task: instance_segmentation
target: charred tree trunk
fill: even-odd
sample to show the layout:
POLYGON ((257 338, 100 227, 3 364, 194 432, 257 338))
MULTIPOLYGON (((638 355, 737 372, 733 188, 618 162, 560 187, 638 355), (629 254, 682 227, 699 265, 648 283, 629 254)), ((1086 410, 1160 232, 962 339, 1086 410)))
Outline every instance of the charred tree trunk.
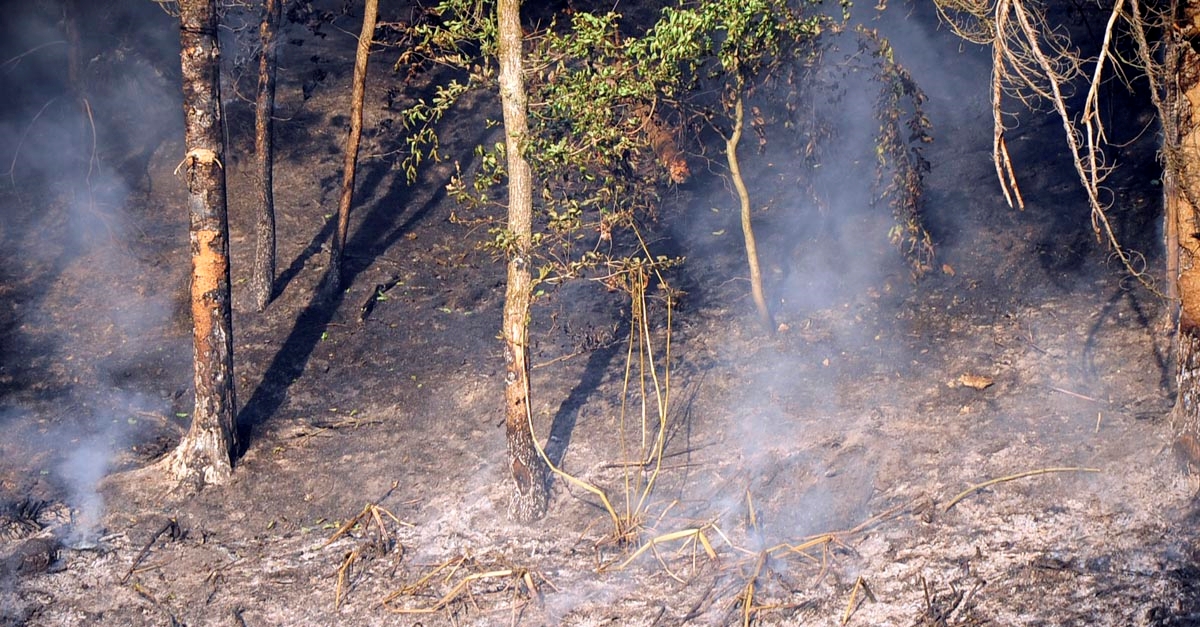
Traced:
MULTIPOLYGON (((1176 433, 1175 448, 1194 470, 1200 469, 1200 238, 1196 237, 1200 230, 1196 200, 1199 191, 1194 182, 1200 174, 1200 55, 1190 43, 1190 38, 1179 37, 1169 48, 1166 69, 1171 79, 1166 81, 1166 115, 1173 117, 1164 124, 1164 152, 1168 157, 1165 170, 1166 216, 1168 238, 1169 264, 1175 284, 1172 290, 1180 302, 1176 340, 1176 360, 1178 392, 1171 421, 1176 433)), ((1178 19, 1178 33, 1194 30, 1200 16, 1200 0, 1184 0, 1178 10, 1170 12, 1178 19)))
POLYGON ((350 120, 351 125, 346 147, 344 162, 343 179, 337 216, 337 226, 332 242, 329 269, 326 276, 325 295, 331 295, 341 288, 342 263, 347 236, 349 218, 355 184, 356 165, 361 134, 365 85, 369 55, 377 18, 378 0, 366 0, 362 26, 358 42, 353 81, 350 120))
POLYGON ((86 95, 83 74, 83 58, 84 54, 79 24, 81 13, 80 0, 65 0, 63 7, 63 27, 64 35, 67 45, 67 78, 72 94, 76 99, 85 117, 84 125, 86 125, 86 109, 84 102, 86 95))
POLYGON ((773 333, 775 329, 773 318, 766 302, 758 258, 756 240, 752 226, 750 198, 741 171, 737 153, 744 126, 744 103, 740 93, 735 96, 734 109, 734 126, 732 134, 726 141, 727 159, 731 175, 739 200, 742 231, 744 236, 744 243, 748 264, 752 295, 760 320, 767 333, 773 333))
POLYGON ((94 196, 92 186, 93 169, 97 164, 95 128, 88 98, 88 91, 84 71, 84 51, 80 28, 80 19, 87 19, 83 12, 80 0, 65 0, 63 7, 63 29, 67 47, 67 79, 71 94, 79 111, 79 123, 77 135, 71 138, 76 143, 72 149, 76 154, 87 155, 86 175, 84 181, 87 188, 81 193, 87 200, 88 211, 95 211, 94 196))
POLYGON ((191 302, 193 325, 195 403, 191 428, 167 460, 167 468, 175 479, 197 485, 224 483, 231 475, 233 454, 236 443, 228 235, 223 134, 220 103, 216 0, 180 0, 183 93, 186 153, 183 169, 187 187, 190 222, 190 246, 192 259, 191 302))
POLYGON ((275 94, 277 59, 276 40, 281 14, 282 0, 265 0, 264 13, 260 29, 260 37, 262 46, 256 104, 255 148, 258 172, 254 182, 257 186, 256 231, 256 254, 250 282, 251 293, 258 311, 262 311, 272 299, 276 265, 275 215, 273 193, 273 117, 275 94))
MULTIPOLYGON (((1176 450, 1194 471, 1200 468, 1200 216, 1197 201, 1200 197, 1200 121, 1197 106, 1200 102, 1200 55, 1192 45, 1190 37, 1179 37, 1167 48, 1166 71, 1170 80, 1166 80, 1166 115, 1172 116, 1164 121, 1164 153, 1167 157, 1164 175, 1169 267, 1174 283, 1172 291, 1179 303, 1176 340, 1177 398, 1172 415, 1176 450)), ((1178 19, 1178 33, 1193 32, 1200 21, 1200 0, 1185 0, 1172 14, 1178 19)))
POLYGON ((497 7, 499 46, 499 86, 503 112, 508 170, 508 228, 513 238, 513 248, 509 253, 506 290, 502 326, 506 370, 505 383, 505 423, 511 475, 514 482, 509 508, 510 517, 518 521, 527 522, 541 518, 546 511, 548 496, 548 468, 535 444, 531 427, 530 383, 528 377, 527 331, 532 289, 530 249, 532 238, 532 175, 530 166, 523 156, 524 143, 528 132, 527 99, 522 72, 522 34, 519 17, 520 0, 500 0, 497 7))

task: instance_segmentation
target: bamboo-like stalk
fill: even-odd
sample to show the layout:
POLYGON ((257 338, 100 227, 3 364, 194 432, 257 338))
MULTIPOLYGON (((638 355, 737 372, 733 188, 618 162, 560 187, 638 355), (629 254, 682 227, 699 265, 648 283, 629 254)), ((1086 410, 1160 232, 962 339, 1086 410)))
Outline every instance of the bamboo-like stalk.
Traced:
POLYGON ((740 202, 741 223, 745 245, 753 299, 761 321, 767 333, 773 333, 775 328, 773 319, 765 299, 756 243, 751 220, 751 202, 741 170, 737 154, 737 148, 743 133, 744 121, 744 105, 742 95, 739 90, 734 102, 734 126, 732 134, 726 141, 726 153, 731 176, 740 202))

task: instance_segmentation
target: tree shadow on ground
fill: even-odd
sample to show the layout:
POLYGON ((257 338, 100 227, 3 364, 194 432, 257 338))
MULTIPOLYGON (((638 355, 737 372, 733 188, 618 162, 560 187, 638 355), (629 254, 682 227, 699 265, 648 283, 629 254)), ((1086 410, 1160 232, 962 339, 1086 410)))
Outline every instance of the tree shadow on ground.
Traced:
POLYGON ((1153 299, 1158 298, 1136 285, 1136 280, 1131 278, 1126 282, 1134 282, 1132 287, 1116 289, 1095 317, 1087 332, 1083 349, 1083 359, 1086 377, 1093 380, 1097 375, 1097 368, 1095 364, 1096 353, 1105 323, 1116 319, 1121 313, 1121 302, 1126 303, 1129 311, 1133 313, 1133 321, 1137 327, 1146 331, 1153 340, 1149 343, 1153 351, 1154 361, 1159 373, 1159 387, 1164 391, 1173 390, 1174 383, 1172 358, 1168 346, 1156 340, 1161 336, 1161 308, 1152 303, 1144 302, 1147 297, 1153 299))
POLYGON ((560 468, 571 440, 572 434, 580 414, 592 396, 600 387, 604 377, 623 344, 620 338, 627 336, 630 330, 628 318, 622 317, 613 334, 613 340, 605 345, 591 352, 581 377, 561 404, 553 419, 545 448, 546 455, 555 466, 560 468))
MULTIPOLYGON (((292 329, 266 370, 260 383, 239 413, 237 422, 242 455, 253 436, 253 431, 277 411, 286 397, 287 390, 303 373, 310 357, 345 298, 348 286, 353 285, 357 276, 370 267, 375 258, 394 244, 444 200, 446 181, 428 182, 436 191, 421 207, 400 219, 406 212, 394 209, 405 206, 410 197, 409 186, 394 184, 391 190, 372 205, 347 242, 346 251, 362 251, 366 256, 345 257, 342 265, 341 288, 326 296, 317 288, 308 304, 299 314, 292 329)), ((301 254, 277 280, 280 289, 296 275, 304 260, 321 251, 321 243, 330 237, 336 216, 332 216, 301 254)), ((390 163, 378 163, 361 180, 358 190, 374 190, 383 182, 390 170, 390 163)), ((326 285, 329 279, 328 268, 318 285, 326 285)))

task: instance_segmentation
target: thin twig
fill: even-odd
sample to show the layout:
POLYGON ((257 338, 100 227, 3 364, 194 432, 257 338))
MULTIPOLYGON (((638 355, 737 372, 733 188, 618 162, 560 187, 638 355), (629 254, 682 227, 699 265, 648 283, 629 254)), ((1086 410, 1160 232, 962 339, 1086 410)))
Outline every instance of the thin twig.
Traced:
POLYGON ((155 542, 165 533, 171 530, 172 536, 177 536, 180 530, 176 518, 170 518, 166 524, 152 535, 135 558, 126 574, 119 580, 121 584, 125 584, 134 573, 138 566, 147 555, 155 542))
POLYGON ((1101 404, 1108 405, 1109 403, 1101 400, 1068 390, 1050 385, 1050 389, 1082 400, 1085 400, 1101 404))
POLYGON ((944 506, 943 511, 948 511, 960 501, 974 493, 987 487, 1001 483, 1038 475, 1067 472, 1081 472, 1098 473, 1102 471, 1098 468, 1076 467, 1053 467, 1033 470, 997 478, 972 486, 955 496, 944 506))

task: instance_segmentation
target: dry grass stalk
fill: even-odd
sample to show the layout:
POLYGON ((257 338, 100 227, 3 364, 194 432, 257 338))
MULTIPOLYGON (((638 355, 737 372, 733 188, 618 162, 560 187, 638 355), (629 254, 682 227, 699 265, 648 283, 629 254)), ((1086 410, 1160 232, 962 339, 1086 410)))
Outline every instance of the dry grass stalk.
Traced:
POLYGON ((336 574, 335 595, 335 602, 334 609, 339 609, 345 598, 346 588, 346 584, 350 570, 355 562, 361 559, 362 551, 363 546, 357 546, 348 552, 342 563, 338 569, 336 574))
POLYGON ((443 580, 448 581, 453 575, 469 558, 465 556, 458 556, 449 559, 443 562, 412 584, 408 584, 384 597, 378 604, 385 605, 402 596, 409 595, 413 595, 423 588, 428 585, 431 580, 444 570, 450 569, 450 571, 443 580))
POLYGON ((857 592, 861 589, 867 599, 873 602, 877 602, 875 598, 864 578, 860 575, 856 580, 855 584, 851 591, 848 603, 845 611, 841 620, 841 625, 846 625, 849 621, 856 609, 861 605, 861 601, 857 598, 857 592))
POLYGON ((1028 477, 1053 473, 1074 472, 1080 472, 1097 473, 1102 471, 1097 468, 1075 467, 1054 467, 1032 470, 996 478, 972 486, 955 496, 944 506, 943 511, 948 511, 959 502, 974 493, 987 487, 998 484, 1028 477))
POLYGON ((395 606, 396 602, 403 597, 414 597, 430 586, 435 579, 439 579, 443 585, 448 584, 460 570, 473 566, 473 560, 466 556, 458 556, 439 564, 415 582, 404 586, 382 598, 379 604, 390 612, 400 614, 434 614, 444 610, 457 601, 464 598, 474 599, 471 589, 473 583, 488 580, 506 580, 505 586, 499 592, 510 588, 514 590, 513 609, 515 610, 520 602, 516 597, 522 595, 529 597, 538 597, 539 593, 533 577, 533 573, 527 569, 510 567, 470 573, 463 576, 434 602, 428 605, 413 607, 395 606))
MULTIPOLYGON (((628 259, 605 278, 605 285, 621 287, 631 298, 630 331, 619 421, 619 434, 622 462, 616 466, 623 469, 623 508, 618 510, 605 490, 564 471, 550 460, 535 435, 534 442, 539 454, 553 473, 570 484, 597 496, 612 525, 610 534, 596 545, 638 546, 644 531, 654 487, 664 468, 670 394, 671 337, 673 305, 673 294, 645 242, 635 228, 645 259, 628 259), (648 314, 646 289, 653 277, 665 291, 666 318, 663 356, 656 356, 654 339, 648 314), (627 401, 635 390, 640 400, 640 407, 631 410, 627 401), (635 413, 639 417, 636 426, 630 426, 629 415, 635 413), (637 446, 631 446, 631 431, 639 434, 637 446)), ((654 538, 636 550, 632 556, 639 556, 667 539, 696 538, 701 530, 687 529, 654 538)), ((527 418, 531 432, 535 433, 531 408, 527 407, 527 418)), ((697 541, 715 556, 707 537, 697 541)), ((631 561, 627 559, 615 568, 623 568, 631 561)))
POLYGON ((1060 387, 1050 386, 1051 390, 1076 398, 1105 405, 1109 404, 1108 402, 1065 389, 1060 387))
MULTIPOLYGON (((757 617, 766 612, 799 607, 798 603, 765 602, 762 582, 768 574, 776 573, 771 564, 795 560, 819 567, 813 580, 820 581, 825 577, 831 566, 832 547, 843 546, 849 539, 864 532, 912 507, 919 499, 896 506, 869 518, 850 529, 809 536, 795 543, 779 543, 763 550, 755 552, 735 546, 716 526, 711 527, 727 544, 745 555, 745 559, 735 562, 735 566, 747 573, 739 593, 733 598, 732 605, 740 607, 740 623, 746 627, 757 617), (812 552, 819 548, 819 555, 812 552)), ((859 590, 872 602, 875 598, 865 580, 860 577, 851 591, 851 597, 842 624, 846 624, 856 608, 861 605, 859 590)), ((751 527, 757 522, 757 515, 752 506, 752 500, 747 492, 747 503, 751 506, 748 522, 751 527)))
MULTIPOLYGON (((347 552, 336 573, 335 596, 335 609, 339 608, 345 599, 348 579, 354 565, 362 560, 365 551, 369 548, 375 548, 385 554, 394 548, 400 546, 393 533, 388 530, 385 519, 390 519, 395 525, 414 526, 401 520, 390 511, 373 502, 367 504, 361 512, 344 522, 319 548, 325 548, 344 536, 349 536, 355 528, 361 529, 364 535, 364 540, 347 552)), ((398 487, 398 482, 394 482, 388 492, 389 494, 398 487)))
MULTIPOLYGON (((645 552, 656 549, 657 545, 679 540, 685 540, 698 543, 710 559, 715 560, 718 555, 705 535, 705 531, 713 527, 710 525, 706 525, 701 527, 681 530, 663 534, 654 537, 642 545, 624 560, 613 566, 604 565, 600 567, 601 572, 622 570, 626 568, 645 552)), ((689 545, 685 542, 684 549, 689 545)))
POLYGON ((742 623, 744 627, 748 627, 755 611, 754 604, 754 593, 757 580, 761 573, 767 559, 768 553, 763 550, 755 561, 755 565, 741 593, 738 598, 742 605, 743 610, 742 615, 742 623))

